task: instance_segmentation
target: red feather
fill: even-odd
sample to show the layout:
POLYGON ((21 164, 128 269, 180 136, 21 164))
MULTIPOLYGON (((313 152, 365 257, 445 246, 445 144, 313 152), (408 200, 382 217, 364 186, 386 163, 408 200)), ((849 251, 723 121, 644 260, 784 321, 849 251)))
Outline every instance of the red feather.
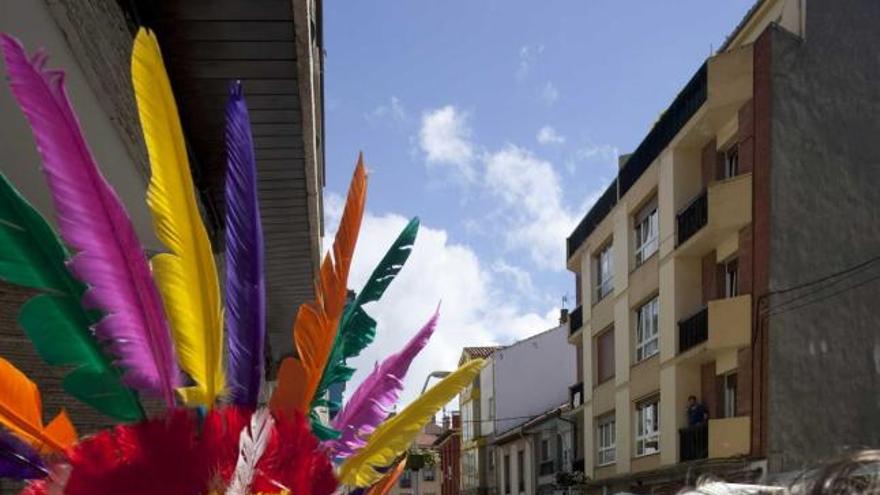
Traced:
POLYGON ((334 492, 338 483, 334 476, 332 466, 327 456, 318 449, 319 444, 317 439, 311 432, 309 424, 301 413, 296 412, 292 415, 278 414, 274 416, 275 428, 266 450, 257 466, 257 472, 251 488, 254 493, 260 492, 277 493, 282 487, 293 494, 328 495, 334 492))
MULTIPOLYGON (((234 472, 239 452, 239 437, 242 430, 250 421, 251 411, 232 407, 214 408, 206 417, 199 434, 199 420, 192 411, 181 409, 168 412, 166 417, 108 429, 81 441, 66 451, 72 470, 63 493, 67 495, 156 495, 160 494, 203 495, 212 491, 223 493, 234 472)), ((258 465, 251 492, 277 493, 284 487, 294 494, 313 495, 329 495, 335 491, 337 484, 330 461, 318 448, 320 442, 311 434, 309 422, 299 413, 275 421, 275 428, 266 451, 258 465)), ((49 495, 50 483, 39 481, 29 484, 22 495, 49 495)))

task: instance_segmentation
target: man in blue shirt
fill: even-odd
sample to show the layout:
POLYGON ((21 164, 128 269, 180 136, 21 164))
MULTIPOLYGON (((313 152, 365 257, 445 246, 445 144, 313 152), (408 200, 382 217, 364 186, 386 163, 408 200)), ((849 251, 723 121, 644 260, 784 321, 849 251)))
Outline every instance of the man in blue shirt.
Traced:
POLYGON ((697 426, 707 423, 709 416, 708 411, 704 404, 697 401, 696 396, 692 395, 688 397, 687 418, 689 427, 697 426))

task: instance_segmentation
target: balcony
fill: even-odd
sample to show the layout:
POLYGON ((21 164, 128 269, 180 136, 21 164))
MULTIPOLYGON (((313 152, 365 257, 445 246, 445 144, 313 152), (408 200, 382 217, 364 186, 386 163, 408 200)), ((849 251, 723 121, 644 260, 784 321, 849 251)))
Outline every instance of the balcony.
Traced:
POLYGON ((569 335, 573 335, 581 329, 583 325, 583 317, 582 306, 579 306, 570 312, 569 317, 569 335))
POLYGON ((696 313, 678 323, 679 333, 679 353, 683 353, 692 348, 706 341, 709 336, 709 309, 705 307, 696 313))
POLYGON ((722 351, 741 348, 750 345, 751 341, 752 319, 752 305, 751 294, 741 296, 710 301, 708 307, 708 325, 709 331, 707 347, 711 351, 722 351))
POLYGON ((716 248, 719 244, 752 222, 752 173, 747 173, 710 184, 708 189, 693 199, 677 216, 677 256, 702 256, 716 248))
POLYGON ((741 456, 750 454, 751 425, 749 416, 735 417, 709 420, 708 431, 709 448, 708 453, 709 458, 721 458, 741 456))
POLYGON ((584 403, 584 385, 582 381, 576 384, 569 387, 570 403, 571 408, 574 409, 581 407, 584 403))
POLYGON ((708 202, 705 190, 677 215, 677 244, 680 245, 684 243, 705 226, 708 221, 708 202))
POLYGON ((709 440, 710 436, 708 423, 700 425, 679 429, 679 453, 681 462, 684 462, 708 458, 709 453, 709 440))

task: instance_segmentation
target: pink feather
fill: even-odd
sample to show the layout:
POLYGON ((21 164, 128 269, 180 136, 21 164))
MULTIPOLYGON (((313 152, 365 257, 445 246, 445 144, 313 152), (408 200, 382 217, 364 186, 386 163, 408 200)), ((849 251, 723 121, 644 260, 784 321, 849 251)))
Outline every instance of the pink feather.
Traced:
POLYGON ((43 160, 43 168, 55 205, 57 219, 62 237, 77 253, 70 263, 71 272, 90 287, 83 297, 83 305, 104 311, 108 315, 95 327, 96 335, 118 359, 117 364, 125 369, 124 382, 133 388, 161 395, 171 407, 174 402, 174 390, 179 384, 179 372, 160 296, 130 219, 117 195, 101 174, 85 140, 65 91, 63 71, 45 69, 47 56, 40 51, 29 61, 19 41, 7 35, 0 35, 0 42, 14 94, 31 126, 38 150, 43 160))
POLYGON ((388 415, 392 406, 396 403, 403 388, 403 380, 413 360, 428 342, 435 329, 439 314, 439 309, 426 324, 406 345, 403 349, 376 366, 372 372, 357 389, 340 413, 334 420, 332 426, 342 434, 339 439, 326 442, 335 457, 347 457, 364 444, 365 437, 375 429, 388 415))

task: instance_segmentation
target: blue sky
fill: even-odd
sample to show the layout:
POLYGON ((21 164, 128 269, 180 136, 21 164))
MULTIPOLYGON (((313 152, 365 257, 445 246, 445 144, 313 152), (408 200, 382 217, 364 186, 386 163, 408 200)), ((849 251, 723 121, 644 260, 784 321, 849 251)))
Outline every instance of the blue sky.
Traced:
POLYGON ((369 310, 379 320, 379 339, 358 363, 363 370, 397 347, 427 319, 441 297, 443 301, 439 330, 423 361, 412 371, 406 387, 418 389, 428 370, 454 366, 462 345, 503 344, 548 328, 556 317, 563 294, 573 301, 573 275, 565 271, 564 240, 617 170, 617 154, 632 151, 692 74, 742 18, 754 0, 600 1, 555 1, 537 2, 489 0, 400 1, 376 0, 368 2, 325 2, 327 215, 328 232, 332 233, 358 149, 364 151, 370 175, 367 216, 350 286, 357 289, 409 216, 419 215, 423 228, 413 258, 382 301, 369 310))

